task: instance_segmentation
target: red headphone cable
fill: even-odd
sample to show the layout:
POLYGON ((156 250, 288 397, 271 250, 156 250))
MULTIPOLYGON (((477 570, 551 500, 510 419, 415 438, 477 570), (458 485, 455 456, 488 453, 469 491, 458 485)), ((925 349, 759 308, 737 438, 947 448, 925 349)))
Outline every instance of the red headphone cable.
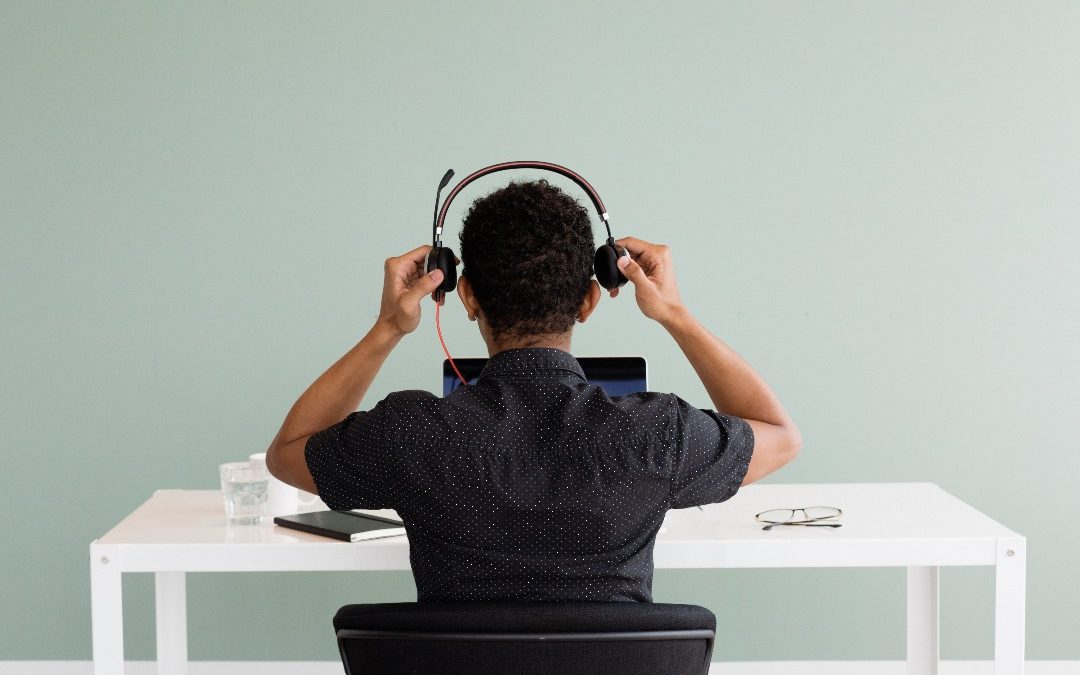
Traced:
POLYGON ((445 354, 453 369, 463 384, 467 385, 468 383, 459 370, 456 365, 447 348, 441 329, 439 309, 442 303, 436 300, 435 315, 436 328, 440 343, 445 354))

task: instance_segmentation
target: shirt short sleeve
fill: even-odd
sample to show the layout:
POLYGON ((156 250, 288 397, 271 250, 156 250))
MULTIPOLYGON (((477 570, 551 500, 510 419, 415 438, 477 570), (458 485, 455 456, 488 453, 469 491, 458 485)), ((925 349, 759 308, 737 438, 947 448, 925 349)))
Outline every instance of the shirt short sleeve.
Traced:
POLYGON ((697 409, 676 396, 676 438, 675 459, 671 484, 671 508, 683 508, 725 501, 737 492, 747 472, 754 447, 753 431, 745 420, 713 411, 697 409))
POLYGON ((394 481, 393 457, 388 454, 383 442, 386 407, 381 401, 373 410, 353 412, 342 421, 309 437, 305 447, 305 458, 321 499, 333 510, 393 508, 391 501, 394 481))

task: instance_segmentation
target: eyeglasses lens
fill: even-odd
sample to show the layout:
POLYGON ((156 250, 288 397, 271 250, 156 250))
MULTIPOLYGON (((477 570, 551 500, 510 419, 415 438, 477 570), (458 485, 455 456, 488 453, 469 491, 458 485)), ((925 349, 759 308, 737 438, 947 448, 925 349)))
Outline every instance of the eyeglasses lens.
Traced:
MULTIPOLYGON (((808 507, 802 511, 805 511, 805 520, 819 520, 836 518, 840 513, 839 509, 831 507, 808 507)), ((802 513, 800 513, 797 519, 802 517, 802 513)))
MULTIPOLYGON (((776 509, 762 512, 759 516, 761 521, 769 523, 786 523, 796 519, 794 510, 789 509, 776 509)), ((800 511, 798 519, 802 519, 802 515, 800 511)))

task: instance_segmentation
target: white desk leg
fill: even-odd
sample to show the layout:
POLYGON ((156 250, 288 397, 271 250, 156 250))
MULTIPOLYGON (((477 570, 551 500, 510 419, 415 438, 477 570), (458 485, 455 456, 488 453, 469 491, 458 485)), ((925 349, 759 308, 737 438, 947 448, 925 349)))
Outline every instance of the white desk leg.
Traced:
POLYGON ((907 675, 937 675, 939 656, 939 567, 908 567, 907 580, 907 675))
POLYGON ((159 675, 187 675, 187 656, 186 576, 184 572, 156 572, 155 577, 156 630, 158 670, 159 675))
POLYGON ((91 543, 90 550, 92 642, 94 675, 122 675, 124 668, 122 588, 118 550, 114 547, 91 543))
POLYGON ((995 633, 995 675, 1020 675, 1024 672, 1025 638, 1026 539, 1022 537, 998 539, 996 573, 995 633))

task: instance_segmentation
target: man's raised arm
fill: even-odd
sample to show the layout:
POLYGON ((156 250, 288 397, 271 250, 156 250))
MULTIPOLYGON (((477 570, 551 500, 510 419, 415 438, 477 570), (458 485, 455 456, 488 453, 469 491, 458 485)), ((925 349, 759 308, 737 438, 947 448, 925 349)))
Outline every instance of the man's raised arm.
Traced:
POLYGON ((309 436, 342 420, 357 408, 387 357, 403 336, 415 330, 420 320, 420 301, 442 282, 442 272, 437 269, 426 275, 422 269, 430 246, 422 246, 401 256, 387 259, 384 268, 384 284, 379 317, 364 338, 309 386, 292 407, 267 451, 267 466, 273 475, 284 482, 312 493, 317 490, 304 457, 304 450, 309 436))
POLYGON ((630 252, 630 257, 621 258, 618 263, 623 273, 634 285, 637 303, 644 314, 660 323, 676 341, 702 381, 718 412, 746 419, 754 433, 754 451, 743 484, 754 482, 791 461, 797 455, 802 443, 799 431, 767 384, 737 353, 709 332, 682 303, 677 287, 670 250, 667 246, 652 244, 632 237, 616 241, 630 252))

